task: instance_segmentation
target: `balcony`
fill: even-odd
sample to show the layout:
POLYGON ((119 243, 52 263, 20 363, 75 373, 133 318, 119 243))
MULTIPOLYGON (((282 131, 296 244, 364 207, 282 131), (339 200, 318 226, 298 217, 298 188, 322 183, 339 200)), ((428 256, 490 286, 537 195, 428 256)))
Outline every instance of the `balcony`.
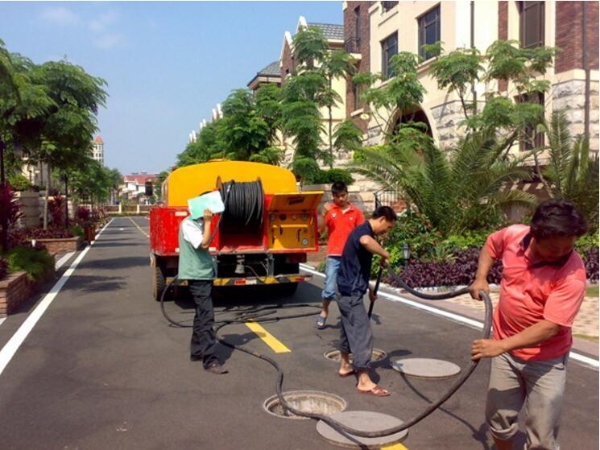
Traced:
POLYGON ((353 37, 346 39, 344 44, 344 48, 347 53, 351 53, 360 54, 361 52, 361 38, 359 37, 353 37))

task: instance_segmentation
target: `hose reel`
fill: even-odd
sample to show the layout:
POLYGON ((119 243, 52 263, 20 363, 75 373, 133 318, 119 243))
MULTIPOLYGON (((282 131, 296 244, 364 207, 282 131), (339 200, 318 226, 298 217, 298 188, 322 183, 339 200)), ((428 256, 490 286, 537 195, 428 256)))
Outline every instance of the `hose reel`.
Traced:
POLYGON ((217 184, 225 205, 225 209, 221 216, 220 227, 221 231, 226 233, 260 235, 263 229, 264 197, 264 193, 260 177, 256 181, 248 182, 237 182, 233 180, 223 183, 218 177, 217 184))

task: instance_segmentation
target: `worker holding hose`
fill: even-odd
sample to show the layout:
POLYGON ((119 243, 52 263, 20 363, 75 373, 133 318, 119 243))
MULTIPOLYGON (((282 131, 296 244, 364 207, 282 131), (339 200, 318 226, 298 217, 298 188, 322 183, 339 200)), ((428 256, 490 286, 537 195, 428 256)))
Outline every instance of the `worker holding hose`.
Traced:
POLYGON ((195 361, 201 361, 205 370, 214 374, 224 374, 228 372, 222 365, 215 353, 216 345, 216 334, 214 330, 214 309, 211 294, 213 282, 215 274, 214 261, 208 250, 211 238, 211 223, 213 215, 210 209, 204 209, 202 214, 192 210, 190 216, 186 217, 181 223, 179 231, 179 256, 178 279, 183 280, 188 280, 188 285, 196 306, 190 348, 190 360, 195 361))
POLYGON ((584 297, 586 286, 586 271, 580 255, 574 250, 575 240, 587 232, 586 220, 570 201, 552 199, 541 203, 536 209, 529 225, 513 225, 491 234, 480 253, 476 278, 470 288, 471 297, 478 300, 480 291, 489 292, 487 276, 495 260, 500 258, 503 264, 499 302, 494 312, 493 339, 477 339, 472 344, 472 359, 493 358, 486 404, 486 418, 497 449, 512 450, 512 440, 518 429, 518 414, 525 405, 525 423, 528 449, 558 450, 559 446, 556 439, 566 380, 567 359, 572 343, 571 328, 584 297))
POLYGON ((338 373, 341 378, 356 374, 358 375, 357 389, 362 393, 382 397, 389 396, 390 392, 377 384, 372 380, 369 373, 373 349, 371 324, 363 300, 364 295, 368 290, 371 302, 376 300, 375 292, 370 288, 369 283, 373 254, 381 256, 381 265, 388 265, 390 254, 375 240, 375 236, 384 234, 392 228, 397 220, 397 216, 393 209, 388 206, 381 206, 373 213, 372 217, 354 229, 347 238, 342 255, 337 278, 338 296, 337 301, 341 316, 341 322, 339 348, 340 352, 340 365, 338 373), (353 363, 348 359, 351 352, 353 356, 353 363))

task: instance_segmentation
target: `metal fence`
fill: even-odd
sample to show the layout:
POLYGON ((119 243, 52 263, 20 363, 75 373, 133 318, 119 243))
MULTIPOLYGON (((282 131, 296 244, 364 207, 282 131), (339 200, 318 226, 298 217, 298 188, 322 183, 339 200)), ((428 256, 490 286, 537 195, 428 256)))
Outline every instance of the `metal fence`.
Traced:
POLYGON ((385 190, 380 190, 374 193, 375 209, 379 208, 381 206, 389 206, 397 212, 401 212, 405 210, 407 205, 404 199, 397 190, 391 190, 383 189, 385 190))

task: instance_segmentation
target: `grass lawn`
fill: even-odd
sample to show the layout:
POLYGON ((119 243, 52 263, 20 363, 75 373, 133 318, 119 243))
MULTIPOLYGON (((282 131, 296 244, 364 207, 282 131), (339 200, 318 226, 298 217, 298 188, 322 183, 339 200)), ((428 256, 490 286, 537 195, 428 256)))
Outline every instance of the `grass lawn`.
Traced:
POLYGON ((586 296, 589 297, 594 297, 598 298, 599 294, 599 289, 598 285, 594 285, 596 286, 589 286, 586 291, 586 296))

